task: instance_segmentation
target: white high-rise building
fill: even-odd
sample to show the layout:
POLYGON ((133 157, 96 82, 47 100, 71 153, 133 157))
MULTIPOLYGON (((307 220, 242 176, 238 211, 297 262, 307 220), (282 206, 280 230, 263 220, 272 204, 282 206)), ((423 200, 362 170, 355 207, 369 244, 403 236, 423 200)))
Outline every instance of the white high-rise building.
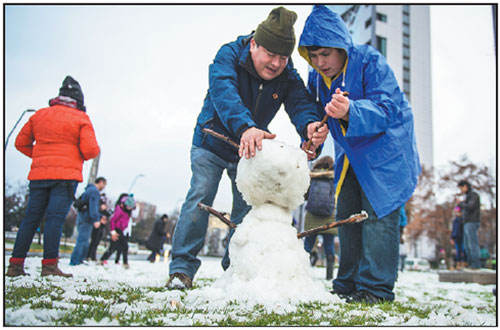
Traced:
POLYGON ((351 34, 355 44, 370 44, 379 50, 386 58, 412 106, 414 115, 417 144, 421 163, 427 167, 433 166, 433 141, 431 71, 430 30, 430 9, 428 5, 328 5, 331 10, 341 15, 351 34))

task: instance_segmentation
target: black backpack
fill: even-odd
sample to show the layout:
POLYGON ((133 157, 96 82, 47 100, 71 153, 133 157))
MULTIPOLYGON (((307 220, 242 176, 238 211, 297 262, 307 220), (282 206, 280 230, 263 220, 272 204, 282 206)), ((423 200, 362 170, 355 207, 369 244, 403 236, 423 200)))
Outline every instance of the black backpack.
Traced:
POLYGON ((333 215, 335 206, 335 193, 333 179, 312 179, 309 189, 306 207, 306 210, 316 216, 323 217, 328 217, 333 215))
POLYGON ((73 206, 78 212, 83 212, 87 210, 88 208, 88 200, 86 200, 83 198, 83 194, 74 201, 73 206))

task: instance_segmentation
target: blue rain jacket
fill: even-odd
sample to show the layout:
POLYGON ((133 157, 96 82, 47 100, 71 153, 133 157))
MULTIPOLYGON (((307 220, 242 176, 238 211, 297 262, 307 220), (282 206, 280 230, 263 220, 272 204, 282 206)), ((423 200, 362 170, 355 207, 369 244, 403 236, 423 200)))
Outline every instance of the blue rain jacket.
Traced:
POLYGON ((209 67, 209 86, 201 112, 198 117, 193 138, 193 145, 204 148, 214 153, 226 161, 235 162, 239 161, 238 151, 225 142, 203 132, 201 128, 208 128, 226 136, 239 143, 241 135, 246 128, 255 127, 268 131, 269 124, 283 103, 288 115, 302 139, 307 137, 306 127, 309 123, 322 120, 319 116, 319 106, 314 100, 306 88, 303 81, 294 68, 291 59, 281 75, 269 81, 261 79, 255 71, 250 55, 250 43, 251 35, 237 37, 236 41, 223 45, 218 52, 213 62, 209 67))
MULTIPOLYGON (((350 35, 341 17, 324 6, 316 5, 306 21, 299 43, 299 52, 313 67, 305 46, 318 46, 344 49, 347 53, 347 60, 342 72, 332 79, 324 76, 313 68, 309 73, 308 87, 310 91, 323 107, 329 102, 336 88, 349 92, 350 103, 348 128, 341 127, 340 120, 329 118, 328 125, 335 144, 335 180, 337 198, 350 163, 363 190, 379 218, 387 215, 401 206, 412 196, 421 170, 415 136, 412 109, 398 85, 395 75, 382 55, 370 45, 354 45, 350 35)), ((326 113, 321 109, 321 117, 326 113)))

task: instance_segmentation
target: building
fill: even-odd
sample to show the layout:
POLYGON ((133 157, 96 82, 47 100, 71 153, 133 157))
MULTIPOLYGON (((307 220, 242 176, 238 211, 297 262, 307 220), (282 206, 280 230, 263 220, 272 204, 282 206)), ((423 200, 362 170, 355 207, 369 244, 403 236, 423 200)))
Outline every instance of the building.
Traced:
POLYGON ((331 10, 341 15, 351 34, 354 44, 370 44, 379 50, 387 59, 406 95, 412 106, 414 114, 417 145, 421 162, 425 167, 433 167, 433 134, 432 111, 431 63, 430 42, 430 9, 428 5, 328 5, 331 10))
MULTIPOLYGON (((415 124, 415 131, 421 164, 428 168, 433 166, 433 132, 432 109, 431 61, 430 38, 430 9, 428 5, 328 5, 331 10, 341 15, 349 30, 355 44, 368 44, 378 49, 386 58, 394 72, 399 83, 411 104, 413 109, 415 124)), ((424 236, 412 244, 409 249, 409 256, 435 259, 435 244, 424 236)))

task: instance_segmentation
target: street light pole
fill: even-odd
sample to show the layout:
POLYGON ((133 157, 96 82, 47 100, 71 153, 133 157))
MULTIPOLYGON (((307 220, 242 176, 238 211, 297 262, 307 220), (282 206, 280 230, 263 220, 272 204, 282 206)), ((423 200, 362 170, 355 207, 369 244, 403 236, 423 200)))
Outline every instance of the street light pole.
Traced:
POLYGON ((134 185, 136 181, 139 177, 144 177, 144 175, 142 174, 138 174, 134 179, 128 191, 129 195, 130 193, 131 192, 134 185))
POLYGON ((6 139, 5 146, 4 145, 4 150, 5 152, 7 147, 8 141, 11 135, 15 129, 22 118, 26 112, 34 112, 37 110, 32 109, 28 109, 24 111, 23 112, 8 135, 6 139))

